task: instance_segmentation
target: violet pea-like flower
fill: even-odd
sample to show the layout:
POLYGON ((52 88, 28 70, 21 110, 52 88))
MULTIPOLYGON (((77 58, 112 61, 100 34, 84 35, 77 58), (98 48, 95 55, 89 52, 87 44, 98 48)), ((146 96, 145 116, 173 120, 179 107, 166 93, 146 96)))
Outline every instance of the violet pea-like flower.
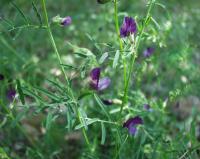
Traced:
POLYGON ((149 58, 154 52, 154 48, 153 47, 148 47, 146 50, 145 49, 143 53, 144 57, 149 58))
POLYGON ((7 93, 7 99, 12 102, 14 99, 16 95, 16 90, 12 88, 8 90, 7 93))
POLYGON ((137 131, 137 125, 143 124, 143 121, 141 117, 137 116, 132 118, 131 118, 126 121, 123 125, 123 127, 126 127, 131 135, 135 135, 137 131))
POLYGON ((109 86, 111 82, 110 78, 107 77, 101 78, 100 79, 101 69, 98 67, 93 69, 92 70, 90 73, 90 79, 91 77, 90 85, 92 88, 98 91, 101 91, 107 88, 109 87, 107 86, 109 86))
POLYGON ((144 104, 143 106, 144 110, 149 111, 147 112, 152 112, 153 110, 149 104, 144 104))
POLYGON ((68 16, 63 18, 62 17, 61 25, 63 26, 67 26, 71 24, 72 22, 72 20, 70 16, 68 16))
POLYGON ((120 37, 122 38, 130 36, 131 34, 135 34, 137 31, 137 26, 135 20, 131 17, 126 17, 128 16, 124 17, 124 20, 122 25, 120 29, 120 37))

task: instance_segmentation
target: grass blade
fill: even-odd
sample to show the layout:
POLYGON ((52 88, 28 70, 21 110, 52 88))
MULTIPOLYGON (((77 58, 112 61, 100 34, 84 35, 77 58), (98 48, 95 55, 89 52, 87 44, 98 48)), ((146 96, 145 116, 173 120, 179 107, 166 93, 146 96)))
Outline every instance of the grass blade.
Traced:
POLYGON ((105 126, 103 122, 101 122, 101 129, 102 133, 101 140, 101 145, 104 145, 105 143, 106 135, 106 131, 105 126))
POLYGON ((25 104, 25 100, 23 91, 21 87, 21 84, 19 80, 17 80, 17 88, 19 95, 21 101, 23 105, 25 104))
POLYGON ((40 14, 34 2, 32 0, 32 6, 38 20, 40 24, 41 27, 42 25, 42 19, 40 14))
POLYGON ((28 20, 22 10, 13 2, 10 3, 16 8, 16 9, 20 14, 26 23, 29 24, 28 20))

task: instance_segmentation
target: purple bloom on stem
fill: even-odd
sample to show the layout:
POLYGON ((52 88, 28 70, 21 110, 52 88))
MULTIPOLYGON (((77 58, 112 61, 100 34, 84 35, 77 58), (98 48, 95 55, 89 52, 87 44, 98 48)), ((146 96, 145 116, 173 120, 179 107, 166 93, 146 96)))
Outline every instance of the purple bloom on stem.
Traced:
POLYGON ((154 48, 150 47, 148 47, 143 53, 144 57, 148 57, 147 58, 151 56, 153 54, 154 50, 154 48))
POLYGON ((0 74, 0 81, 3 80, 4 80, 4 75, 2 74, 0 74))
POLYGON ((144 104, 143 107, 146 111, 152 112, 153 110, 149 104, 144 104))
POLYGON ((123 127, 126 127, 131 135, 135 135, 137 131, 137 125, 142 124, 143 124, 143 122, 142 118, 141 118, 138 116, 136 116, 136 117, 128 119, 123 125, 123 127))
POLYGON ((110 86, 111 80, 107 77, 105 77, 101 79, 100 78, 101 69, 99 68, 94 68, 90 73, 91 80, 90 84, 93 89, 100 91, 105 89, 108 88, 109 84, 110 86))
POLYGON ((137 26, 135 20, 133 18, 129 17, 125 16, 127 17, 124 17, 124 20, 122 25, 120 29, 120 37, 125 38, 123 37, 127 37, 132 34, 135 34, 137 30, 137 26))
POLYGON ((71 24, 72 22, 72 20, 70 16, 66 16, 68 17, 63 18, 61 22, 62 27, 63 26, 67 26, 71 24))
POLYGON ((12 88, 7 91, 7 96, 8 100, 12 102, 14 99, 16 95, 16 93, 15 89, 12 89, 12 88))

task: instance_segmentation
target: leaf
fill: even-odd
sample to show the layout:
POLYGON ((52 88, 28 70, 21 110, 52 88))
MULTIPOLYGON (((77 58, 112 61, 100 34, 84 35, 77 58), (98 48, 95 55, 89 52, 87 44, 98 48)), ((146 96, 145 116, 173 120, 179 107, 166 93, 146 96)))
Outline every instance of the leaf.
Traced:
POLYGON ((4 149, 0 147, 0 158, 3 159, 12 159, 9 157, 8 156, 4 150, 4 149))
POLYGON ((90 50, 86 48, 82 48, 72 44, 68 42, 69 46, 71 46, 74 50, 75 54, 76 54, 84 58, 89 57, 96 57, 90 50))
POLYGON ((20 81, 17 79, 17 88, 19 95, 21 101, 23 105, 25 104, 25 100, 23 90, 22 90, 20 81))
POLYGON ((113 61, 113 68, 116 68, 117 66, 120 54, 119 50, 117 50, 113 61))
POLYGON ((11 125, 13 128, 16 127, 16 126, 25 115, 27 115, 27 113, 29 109, 29 107, 24 107, 23 111, 19 112, 18 113, 14 120, 12 121, 12 125, 11 125))
POLYGON ((101 140, 101 145, 104 145, 105 143, 106 135, 106 131, 105 126, 103 122, 101 122, 101 129, 102 133, 101 140))
POLYGON ((41 97, 31 90, 27 88, 23 87, 24 93, 25 94, 31 97, 32 97, 37 101, 39 101, 44 104, 45 103, 42 99, 41 97))
POLYGON ((49 112, 46 119, 46 123, 45 127, 47 131, 50 130, 52 123, 53 122, 55 121, 58 116, 56 114, 55 116, 50 112, 49 112))
POLYGON ((78 98, 78 100, 80 100, 87 96, 92 95, 92 91, 86 91, 82 93, 81 93, 78 98))
POLYGON ((61 65, 68 69, 72 69, 77 70, 80 68, 70 65, 66 64, 59 64, 61 65))
POLYGON ((109 54, 107 53, 109 52, 105 52, 101 57, 99 60, 100 65, 101 64, 105 61, 109 54))
POLYGON ((28 20, 22 10, 13 2, 10 3, 17 9, 17 10, 21 15, 23 19, 24 19, 27 24, 29 24, 28 20))
MULTIPOLYGON (((87 126, 99 121, 99 119, 98 118, 94 118, 92 119, 87 119, 86 122, 87 126)), ((84 127, 83 123, 80 124, 75 127, 75 130, 77 130, 83 127, 84 127)))
POLYGON ((43 88, 33 87, 34 88, 39 92, 46 95, 48 97, 54 101, 59 101, 60 99, 60 98, 52 93, 48 92, 48 90, 42 89, 43 88))
POLYGON ((79 108, 78 110, 80 114, 81 118, 81 121, 87 131, 88 128, 87 125, 87 121, 86 120, 87 116, 85 112, 82 108, 79 108))
POLYGON ((38 20, 40 24, 41 27, 42 25, 42 19, 40 14, 33 0, 32 2, 32 6, 38 20))
POLYGON ((110 121, 110 117, 108 112, 106 111, 105 106, 99 97, 95 94, 94 95, 95 99, 100 107, 108 118, 110 121))

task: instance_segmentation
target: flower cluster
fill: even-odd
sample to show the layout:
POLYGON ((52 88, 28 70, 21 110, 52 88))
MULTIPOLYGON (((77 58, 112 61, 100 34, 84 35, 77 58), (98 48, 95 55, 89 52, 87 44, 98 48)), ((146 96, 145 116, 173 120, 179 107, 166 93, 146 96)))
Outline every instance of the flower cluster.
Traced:
POLYGON ((134 34, 137 32, 137 27, 136 23, 134 19, 130 17, 124 17, 124 20, 122 25, 120 29, 120 37, 125 38, 123 37, 128 37, 129 35, 134 34))

